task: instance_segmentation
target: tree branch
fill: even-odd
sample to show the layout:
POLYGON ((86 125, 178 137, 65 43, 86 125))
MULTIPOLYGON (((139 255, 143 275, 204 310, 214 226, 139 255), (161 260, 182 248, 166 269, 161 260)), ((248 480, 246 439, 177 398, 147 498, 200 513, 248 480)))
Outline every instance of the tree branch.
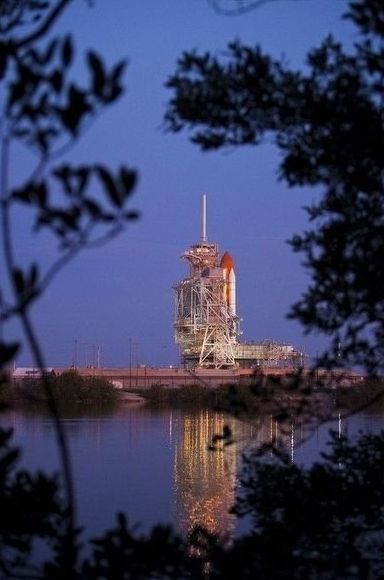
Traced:
POLYGON ((7 195, 8 187, 9 153, 9 137, 1 134, 2 128, 0 124, 0 203, 2 240, 4 251, 4 256, 8 277, 11 283, 16 302, 19 306, 18 310, 23 328, 37 365, 41 372, 44 389, 47 397, 47 403, 55 425, 55 431, 63 469, 65 490, 68 504, 68 524, 67 533, 69 540, 68 544, 74 551, 75 541, 75 502, 71 464, 69 456, 69 450, 60 418, 57 405, 52 392, 49 380, 45 373, 45 362, 26 309, 20 307, 20 296, 14 280, 15 262, 13 252, 12 237, 9 210, 9 200, 7 195))
POLYGON ((12 42, 12 47, 17 50, 18 49, 28 45, 37 40, 41 37, 48 32, 55 22, 59 17, 66 7, 73 0, 60 0, 57 5, 53 8, 51 12, 39 27, 33 32, 29 35, 17 41, 12 42))
MULTIPOLYGON (((253 10, 257 9, 266 4, 272 2, 280 0, 245 0, 236 2, 236 0, 232 0, 233 4, 237 4, 237 6, 233 8, 221 8, 222 0, 206 0, 211 5, 215 12, 222 15, 229 16, 239 15, 247 13, 253 10)), ((296 1, 294 0, 284 0, 287 1, 296 1)), ((298 1, 305 1, 303 0, 295 0, 298 1)))

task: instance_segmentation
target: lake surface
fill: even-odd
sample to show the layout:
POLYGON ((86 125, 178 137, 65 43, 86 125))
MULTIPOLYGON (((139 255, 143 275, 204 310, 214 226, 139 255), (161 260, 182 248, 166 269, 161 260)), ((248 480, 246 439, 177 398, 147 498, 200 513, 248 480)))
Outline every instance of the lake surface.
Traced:
MULTIPOLYGON (((90 408, 81 412, 69 412, 63 420, 69 444, 74 469, 79 520, 89 534, 93 535, 113 526, 118 510, 127 513, 131 523, 138 523, 143 531, 158 522, 173 524, 180 533, 186 533, 197 523, 203 524, 211 530, 231 535, 241 532, 229 510, 233 503, 244 451, 259 443, 269 441, 276 427, 268 417, 249 425, 208 409, 190 410, 153 409, 146 406, 121 403, 114 411, 90 408), (209 451, 208 446, 214 434, 222 432, 223 424, 229 424, 237 441, 224 451, 209 451)), ((22 466, 53 472, 59 470, 59 463, 53 422, 47 413, 40 411, 13 410, 1 415, 0 421, 3 426, 11 426, 14 430, 14 443, 23 447, 22 466)), ((301 438, 300 430, 294 428, 286 436, 287 448, 295 461, 307 464, 318 458, 326 443, 330 427, 355 438, 360 430, 377 432, 384 427, 384 415, 382 411, 367 411, 343 421, 337 421, 317 429, 305 443, 298 445, 301 438)))

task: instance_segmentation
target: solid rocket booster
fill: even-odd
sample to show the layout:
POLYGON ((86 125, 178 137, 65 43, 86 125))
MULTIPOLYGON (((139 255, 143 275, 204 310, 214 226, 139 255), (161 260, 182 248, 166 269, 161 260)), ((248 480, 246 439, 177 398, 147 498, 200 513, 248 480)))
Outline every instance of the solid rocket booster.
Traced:
POLYGON ((220 266, 223 270, 224 286, 224 299, 229 311, 231 315, 236 316, 236 280, 234 267, 235 267, 234 261, 229 253, 225 252, 220 262, 220 266))
POLYGON ((234 269, 232 268, 229 273, 229 309, 232 315, 236 317, 236 279, 234 269))

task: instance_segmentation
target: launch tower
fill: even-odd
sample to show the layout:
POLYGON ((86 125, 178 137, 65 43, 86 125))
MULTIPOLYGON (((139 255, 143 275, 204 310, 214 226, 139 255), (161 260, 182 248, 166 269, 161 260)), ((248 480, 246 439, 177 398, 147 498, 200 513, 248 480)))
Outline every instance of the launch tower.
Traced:
POLYGON ((189 263, 189 276, 174 286, 175 292, 175 339, 180 347, 182 362, 188 368, 202 367, 213 368, 231 368, 236 367, 260 369, 264 367, 275 368, 302 368, 305 354, 289 344, 279 343, 270 339, 259 342, 239 342, 239 320, 236 313, 236 287, 235 264, 229 253, 220 254, 217 244, 208 242, 207 227, 206 196, 203 196, 202 227, 202 236, 200 242, 192 246, 181 255, 189 263))
POLYGON ((190 270, 189 276, 175 286, 176 295, 175 314, 175 340, 180 346, 184 366, 191 367, 197 366, 202 367, 228 368, 236 366, 234 348, 238 341, 239 329, 239 321, 236 315, 236 290, 235 267, 232 257, 226 252, 221 256, 217 244, 208 242, 207 229, 206 195, 203 199, 202 224, 202 236, 200 242, 193 245, 181 255, 188 262, 190 270))

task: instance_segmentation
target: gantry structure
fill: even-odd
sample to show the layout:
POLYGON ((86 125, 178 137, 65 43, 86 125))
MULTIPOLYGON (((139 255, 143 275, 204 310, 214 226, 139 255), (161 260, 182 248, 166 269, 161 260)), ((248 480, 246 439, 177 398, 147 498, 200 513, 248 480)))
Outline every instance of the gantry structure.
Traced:
POLYGON ((176 293, 175 316, 175 340, 180 346, 182 359, 185 366, 192 367, 230 368, 235 366, 234 346, 237 342, 239 331, 239 321, 236 315, 235 296, 235 283, 231 257, 226 253, 221 257, 217 244, 208 243, 206 221, 206 197, 203 195, 203 224, 201 241, 193 245, 181 255, 188 262, 190 271, 188 277, 174 286, 176 293))
POLYGON ((188 368, 224 368, 243 367, 247 368, 272 367, 303 367, 304 354, 288 344, 282 344, 272 340, 266 340, 259 342, 239 343, 240 330, 236 304, 236 279, 234 262, 228 251, 221 255, 217 244, 208 242, 207 230, 206 196, 203 196, 202 233, 200 242, 193 245, 181 255, 189 263, 189 275, 175 286, 175 341, 179 346, 183 365, 188 368))

